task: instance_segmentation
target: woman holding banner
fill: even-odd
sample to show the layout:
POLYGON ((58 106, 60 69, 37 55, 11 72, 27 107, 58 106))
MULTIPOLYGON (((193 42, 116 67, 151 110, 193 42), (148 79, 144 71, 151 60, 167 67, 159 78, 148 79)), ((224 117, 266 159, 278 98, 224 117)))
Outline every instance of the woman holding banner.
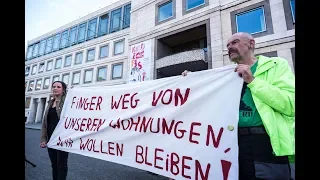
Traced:
MULTIPOLYGON (((56 81, 52 83, 52 94, 45 111, 42 122, 40 147, 43 148, 47 147, 47 143, 54 131, 59 121, 61 112, 62 111, 67 91, 66 89, 67 87, 65 83, 61 81, 56 81)), ((68 168, 67 162, 68 158, 68 152, 66 152, 50 148, 48 148, 48 152, 51 163, 53 180, 66 180, 68 168)))

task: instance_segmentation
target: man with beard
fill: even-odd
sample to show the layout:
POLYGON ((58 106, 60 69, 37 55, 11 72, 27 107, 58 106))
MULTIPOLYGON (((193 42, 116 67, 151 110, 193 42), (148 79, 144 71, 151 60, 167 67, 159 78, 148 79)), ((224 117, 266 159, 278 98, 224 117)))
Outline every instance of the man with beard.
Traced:
MULTIPOLYGON (((239 180, 273 179, 282 180, 287 180, 291 179, 289 161, 294 162, 295 148, 294 128, 295 120, 295 77, 286 59, 276 57, 254 56, 255 42, 254 38, 250 34, 241 32, 232 35, 227 44, 228 52, 231 61, 239 65, 234 69, 244 81, 239 109, 238 137, 239 153, 239 180)), ((188 71, 184 71, 181 75, 186 76, 188 71)))

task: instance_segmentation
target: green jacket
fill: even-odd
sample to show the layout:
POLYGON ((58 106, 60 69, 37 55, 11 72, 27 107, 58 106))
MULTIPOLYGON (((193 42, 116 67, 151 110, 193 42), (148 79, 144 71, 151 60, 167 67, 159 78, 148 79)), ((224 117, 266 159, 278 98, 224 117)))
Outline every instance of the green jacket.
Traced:
POLYGON ((295 121, 295 77, 287 61, 287 60, 277 57, 273 57, 269 58, 264 56, 257 56, 258 62, 257 70, 254 74, 255 79, 246 86, 251 90, 253 100, 260 115, 263 123, 267 132, 270 137, 272 147, 276 156, 289 156, 290 161, 292 161, 295 154, 295 135, 294 131, 295 121))

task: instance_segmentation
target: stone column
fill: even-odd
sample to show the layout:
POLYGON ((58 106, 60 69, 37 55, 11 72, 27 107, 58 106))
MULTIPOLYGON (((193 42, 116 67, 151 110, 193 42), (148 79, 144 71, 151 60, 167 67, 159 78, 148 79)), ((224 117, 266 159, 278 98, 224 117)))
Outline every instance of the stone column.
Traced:
POLYGON ((31 102, 31 110, 29 115, 27 119, 27 123, 34 123, 37 109, 38 103, 38 99, 32 99, 31 102))
POLYGON ((284 58, 288 61, 288 63, 290 66, 293 73, 294 73, 294 67, 292 57, 291 49, 289 47, 288 49, 284 49, 278 50, 278 56, 284 58))
POLYGON ((42 98, 40 101, 40 99, 36 100, 38 101, 38 105, 36 114, 35 123, 39 123, 42 122, 42 118, 44 109, 44 105, 45 103, 42 98))
POLYGON ((283 0, 270 0, 270 7, 272 19, 273 29, 275 34, 285 34, 287 31, 285 15, 283 4, 283 0))
POLYGON ((211 44, 210 42, 211 49, 211 53, 212 63, 208 65, 212 67, 208 67, 210 68, 216 68, 224 66, 223 57, 223 46, 222 27, 221 16, 220 11, 216 11, 210 15, 210 36, 211 44))

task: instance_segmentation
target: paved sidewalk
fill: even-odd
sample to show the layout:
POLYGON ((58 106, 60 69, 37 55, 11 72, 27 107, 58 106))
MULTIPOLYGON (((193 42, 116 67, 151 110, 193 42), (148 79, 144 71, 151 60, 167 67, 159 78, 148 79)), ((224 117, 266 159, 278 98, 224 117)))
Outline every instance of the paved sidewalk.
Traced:
MULTIPOLYGON (((168 180, 168 178, 161 176, 154 176, 143 170, 138 169, 123 165, 102 160, 73 153, 69 153, 68 164, 68 171, 67 180, 168 180)), ((25 128, 25 158, 36 165, 36 167, 32 167, 30 163, 26 163, 25 170, 25 180, 52 180, 52 175, 51 163, 48 154, 47 149, 39 147, 41 131, 37 130, 25 128)))

